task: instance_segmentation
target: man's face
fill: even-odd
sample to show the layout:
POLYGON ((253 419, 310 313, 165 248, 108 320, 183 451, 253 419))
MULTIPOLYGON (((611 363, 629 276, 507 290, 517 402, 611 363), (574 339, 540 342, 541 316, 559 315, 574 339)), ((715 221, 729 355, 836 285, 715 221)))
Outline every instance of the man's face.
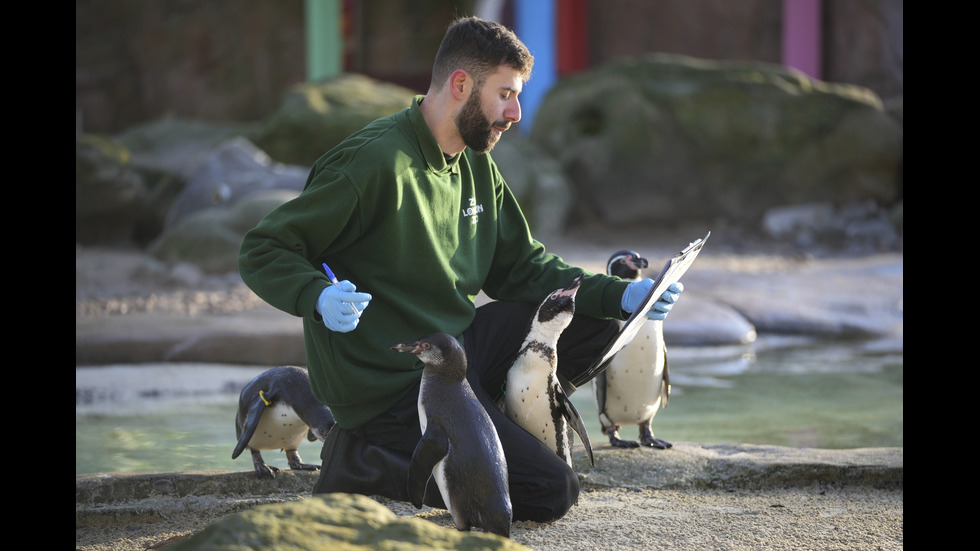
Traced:
POLYGON ((520 105, 517 97, 521 91, 523 82, 517 71, 507 66, 499 68, 481 86, 473 88, 468 99, 457 115, 456 121, 457 128, 466 146, 479 153, 487 153, 493 149, 503 132, 507 130, 512 123, 519 121, 521 116, 520 105))

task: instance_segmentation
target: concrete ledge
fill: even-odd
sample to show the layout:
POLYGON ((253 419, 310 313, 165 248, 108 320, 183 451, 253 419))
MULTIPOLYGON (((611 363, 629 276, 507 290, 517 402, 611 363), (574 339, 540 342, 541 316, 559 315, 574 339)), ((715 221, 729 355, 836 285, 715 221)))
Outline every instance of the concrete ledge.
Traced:
MULTIPOLYGON (((576 451, 575 465, 583 486, 664 489, 780 489, 818 485, 857 486, 892 490, 903 489, 903 448, 869 448, 836 450, 747 445, 702 445, 679 442, 669 450, 598 448, 594 450, 596 466, 591 468, 582 448, 576 451)), ((211 506, 218 501, 252 500, 251 504, 309 496, 319 472, 283 470, 273 479, 257 479, 252 471, 201 471, 154 473, 101 473, 76 476, 76 521, 80 509, 123 506, 138 507, 141 501, 164 501, 178 499, 188 506, 195 506, 194 499, 202 498, 198 505, 211 506)))

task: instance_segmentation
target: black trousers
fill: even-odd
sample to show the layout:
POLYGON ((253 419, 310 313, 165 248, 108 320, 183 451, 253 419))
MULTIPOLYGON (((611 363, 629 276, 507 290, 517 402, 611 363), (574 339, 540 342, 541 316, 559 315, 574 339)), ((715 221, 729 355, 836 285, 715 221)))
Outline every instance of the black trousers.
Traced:
MULTIPOLYGON (((478 308, 474 321, 462 336, 468 360, 468 379, 495 426, 503 446, 507 463, 514 520, 553 521, 565 515, 578 498, 580 489, 576 473, 554 452, 522 428, 507 419, 495 403, 503 394, 507 373, 519 350, 536 307, 522 303, 492 302, 478 308)), ((321 476, 314 488, 314 493, 340 491, 382 496, 407 502, 407 472, 412 453, 421 437, 417 405, 419 387, 417 383, 390 409, 357 429, 347 430, 335 425, 323 445, 321 476)), ((573 380, 588 367, 619 329, 615 322, 576 315, 558 341, 559 374, 566 380, 573 380)), ((432 507, 446 508, 434 483, 431 479, 424 502, 432 507)))

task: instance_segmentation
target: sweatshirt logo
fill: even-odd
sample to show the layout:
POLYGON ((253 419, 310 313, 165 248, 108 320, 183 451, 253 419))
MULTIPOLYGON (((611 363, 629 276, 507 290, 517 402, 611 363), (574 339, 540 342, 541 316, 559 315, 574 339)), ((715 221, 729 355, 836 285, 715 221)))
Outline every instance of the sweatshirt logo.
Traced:
POLYGON ((475 198, 469 198, 469 207, 461 210, 463 217, 471 217, 471 224, 475 225, 478 221, 479 215, 484 209, 482 204, 478 205, 475 198))

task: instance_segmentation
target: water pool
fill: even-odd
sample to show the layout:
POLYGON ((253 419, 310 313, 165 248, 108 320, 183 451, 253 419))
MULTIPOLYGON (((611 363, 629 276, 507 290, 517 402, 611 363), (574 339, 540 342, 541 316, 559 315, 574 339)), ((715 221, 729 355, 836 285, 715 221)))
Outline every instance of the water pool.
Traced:
MULTIPOLYGON (((687 348, 670 348, 672 394, 668 407, 659 412, 652 427, 659 438, 674 442, 711 443, 744 443, 834 449, 903 446, 903 354, 899 351, 873 351, 859 343, 816 343, 805 341, 785 340, 774 346, 687 348)), ((271 366, 195 364, 143 364, 76 368, 76 475, 101 472, 159 472, 201 470, 252 470, 249 453, 230 459, 236 443, 234 423, 239 391, 249 380, 271 366)), ((594 448, 609 444, 600 430, 591 384, 574 393, 572 400, 585 419, 594 448)), ((304 442, 298 451, 306 461, 319 463, 320 442, 304 442)), ((262 453, 267 463, 287 469, 285 455, 275 450, 262 453)), ((636 427, 625 427, 619 432, 622 438, 636 439, 636 427)))

